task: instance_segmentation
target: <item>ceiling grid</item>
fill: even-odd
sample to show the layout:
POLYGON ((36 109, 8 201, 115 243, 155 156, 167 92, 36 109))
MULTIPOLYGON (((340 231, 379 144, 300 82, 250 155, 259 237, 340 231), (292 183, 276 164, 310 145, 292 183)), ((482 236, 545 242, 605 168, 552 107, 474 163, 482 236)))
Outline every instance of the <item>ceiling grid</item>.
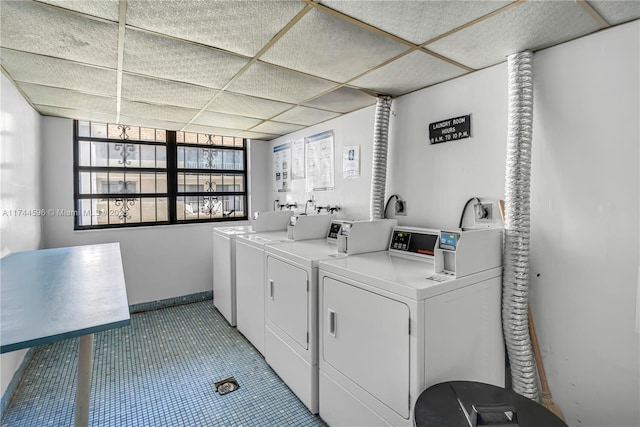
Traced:
POLYGON ((535 51, 640 18, 639 0, 608 0, 544 1, 528 0, 460 1, 272 0, 267 2, 212 0, 205 2, 194 0, 112 0, 90 1, 48 0, 3 0, 0 10, 0 68, 37 111, 47 115, 268 140, 375 104, 377 94, 399 96, 506 61, 507 55, 526 49, 535 51))
POLYGON ((261 55, 265 52, 294 25, 311 9, 307 6, 301 11, 290 21, 264 46, 255 55, 221 90, 218 94, 213 97, 202 109, 187 125, 187 126, 196 119, 198 115, 199 115, 213 103, 218 95, 228 88, 236 81, 256 62, 257 62, 261 55))
POLYGON ((120 122, 122 87, 124 55, 125 33, 126 14, 127 6, 127 0, 119 0, 119 22, 118 45, 117 79, 116 100, 116 123, 120 122))
POLYGON ((576 0, 579 6, 583 8, 588 14, 600 24, 601 28, 606 28, 610 27, 609 23, 585 0, 576 0))

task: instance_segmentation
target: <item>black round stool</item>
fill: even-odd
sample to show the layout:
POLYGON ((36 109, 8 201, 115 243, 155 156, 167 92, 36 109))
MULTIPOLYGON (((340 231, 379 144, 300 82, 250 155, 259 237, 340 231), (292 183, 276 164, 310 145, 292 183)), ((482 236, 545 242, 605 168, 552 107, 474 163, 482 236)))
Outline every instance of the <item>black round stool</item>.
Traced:
POLYGON ((496 426, 541 427, 568 427, 561 419, 541 405, 512 391, 492 385, 482 383, 466 381, 452 381, 434 385, 423 391, 416 401, 414 413, 414 426, 419 427, 464 427, 490 425, 496 426))

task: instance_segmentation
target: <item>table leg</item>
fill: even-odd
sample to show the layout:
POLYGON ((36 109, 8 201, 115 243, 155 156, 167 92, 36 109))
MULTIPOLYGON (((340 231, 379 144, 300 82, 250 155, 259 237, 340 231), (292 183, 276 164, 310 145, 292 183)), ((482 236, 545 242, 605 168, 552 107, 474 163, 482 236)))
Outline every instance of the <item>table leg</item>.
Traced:
POLYGON ((89 422, 89 411, 91 384, 93 357, 93 344, 94 334, 89 334, 80 337, 79 348, 78 365, 77 386, 75 408, 75 427, 87 427, 89 422))

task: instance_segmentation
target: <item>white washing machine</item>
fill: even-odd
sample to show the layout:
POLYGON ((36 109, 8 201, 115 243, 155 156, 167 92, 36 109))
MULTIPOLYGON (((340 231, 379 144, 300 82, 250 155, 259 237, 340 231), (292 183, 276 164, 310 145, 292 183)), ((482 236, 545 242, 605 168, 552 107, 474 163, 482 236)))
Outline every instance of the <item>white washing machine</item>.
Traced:
POLYGON ((397 227, 393 232, 388 251, 346 257, 319 262, 319 400, 320 416, 331 426, 411 426, 415 401, 421 392, 431 385, 448 380, 469 380, 504 386, 504 348, 501 323, 502 230, 485 230, 446 232, 413 228, 397 227))
MULTIPOLYGON (((315 240, 293 241, 265 246, 266 287, 265 304, 265 359, 272 368, 307 407, 311 413, 318 413, 318 265, 320 260, 332 259, 348 256, 338 252, 338 246, 335 242, 342 224, 334 221, 328 232, 326 240, 315 240)), ((395 220, 345 222, 350 226, 350 232, 367 241, 360 245, 369 251, 378 251, 386 249, 395 220), (365 227, 369 233, 359 233, 355 230, 365 227), (387 237, 380 240, 381 235, 387 237)))
POLYGON ((250 234, 239 236, 236 242, 236 306, 237 328, 256 348, 260 353, 264 355, 265 299, 265 246, 286 241, 290 238, 299 239, 317 239, 326 236, 332 218, 324 214, 315 216, 292 217, 286 231, 250 234))
POLYGON ((235 244, 237 236, 255 233, 251 226, 237 226, 235 227, 226 227, 214 228, 213 235, 213 287, 214 305, 225 318, 231 326, 236 326, 236 318, 235 255, 235 244))
POLYGON ((235 244, 237 236, 251 234, 257 231, 265 231, 286 230, 292 211, 277 211, 275 212, 256 212, 251 225, 244 226, 220 227, 213 229, 213 287, 214 305, 225 318, 231 326, 236 326, 236 294, 235 261, 235 244))

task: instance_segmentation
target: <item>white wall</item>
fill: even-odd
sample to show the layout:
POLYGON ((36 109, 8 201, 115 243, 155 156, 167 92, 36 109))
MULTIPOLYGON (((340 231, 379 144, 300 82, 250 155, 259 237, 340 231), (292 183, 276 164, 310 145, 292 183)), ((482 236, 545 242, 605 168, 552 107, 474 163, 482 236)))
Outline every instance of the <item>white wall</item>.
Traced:
MULTIPOLYGON (((1 190, 0 199, 0 240, 1 254, 4 256, 11 252, 33 250, 40 248, 42 231, 41 217, 21 214, 16 215, 16 210, 29 210, 42 208, 41 197, 41 117, 25 100, 9 80, 2 74, 0 93, 0 112, 1 116, 0 135, 0 165, 1 190)), ((2 355, 0 359, 1 382, 0 387, 0 396, 4 394, 15 372, 22 361, 27 350, 20 350, 2 355)))
POLYGON ((531 303, 552 393, 571 425, 592 426, 640 426, 640 339, 635 327, 638 277, 640 202, 639 122, 640 22, 632 23, 537 53, 534 58, 534 130, 532 178, 531 303))
MULTIPOLYGON (((640 225, 639 86, 639 21, 539 52, 534 55, 535 112, 533 137, 531 303, 551 390, 571 426, 640 426, 640 360, 636 305, 640 306, 638 285, 640 225)), ((507 68, 505 63, 393 100, 387 195, 398 193, 407 201, 408 216, 397 218, 402 225, 457 228, 463 203, 472 196, 490 200, 504 199, 508 101, 507 96, 507 68), (428 123, 471 113, 473 138, 436 145, 428 145, 428 123)), ((362 178, 351 183, 336 174, 336 192, 316 193, 316 200, 346 203, 348 212, 365 219, 368 215, 374 108, 370 108, 273 140, 270 147, 333 128, 336 139, 336 171, 341 171, 342 146, 362 144, 362 178)), ((294 181, 293 190, 286 198, 304 202, 304 180, 294 181)), ((271 201, 281 194, 268 189, 271 201)), ((465 227, 473 219, 465 216, 465 227)), ((500 221, 496 205, 493 214, 500 221)))
POLYGON ((369 200, 371 177, 373 129, 375 107, 368 107, 355 112, 321 124, 316 125, 271 141, 267 154, 269 156, 267 172, 268 174, 267 187, 268 210, 272 210, 274 200, 279 199, 281 203, 290 203, 297 202, 299 207, 296 213, 304 210, 305 201, 309 199, 311 193, 305 193, 305 179, 291 180, 291 192, 281 193, 273 191, 273 177, 274 171, 272 157, 274 147, 281 144, 320 133, 329 130, 334 130, 335 172, 334 178, 335 190, 331 191, 315 191, 313 195, 318 206, 339 205, 341 210, 337 214, 338 218, 351 219, 369 219, 369 200), (342 171, 342 159, 343 147, 353 145, 360 145, 361 173, 360 179, 344 179, 342 171))
MULTIPOLYGON (((214 223, 95 230, 73 231, 73 216, 47 216, 44 221, 44 244, 46 248, 112 242, 120 242, 122 251, 129 304, 153 301, 212 290, 212 230, 214 223)), ((44 184, 44 207, 53 210, 64 209, 73 210, 73 120, 45 117, 43 123, 44 146, 43 155, 47 161, 43 164, 44 184)), ((255 194, 266 194, 264 171, 257 167, 252 175, 250 185, 255 194)), ((239 225, 245 222, 228 222, 215 225, 239 225)), ((264 159, 254 158, 249 162, 264 162, 264 159)), ((257 204, 265 204, 258 196, 257 204)), ((260 154, 260 146, 255 150, 260 154)), ((259 146, 262 142, 254 143, 259 146)))
MULTIPOLYGON (((396 217, 401 225, 448 228, 457 228, 461 210, 467 199, 476 196, 491 203, 504 197, 505 149, 507 114, 507 89, 503 83, 506 78, 506 64, 497 66, 393 100, 390 130, 387 185, 386 198, 395 193, 407 202, 407 216, 396 217), (428 123, 436 121, 472 113, 472 138, 444 144, 428 145, 428 123)), ((369 107, 356 112, 279 138, 271 141, 271 156, 274 146, 329 130, 334 130, 335 142, 335 191, 313 192, 318 205, 340 204, 339 218, 367 219, 369 215, 369 200, 372 170, 373 135, 376 107, 369 107), (342 179, 342 148, 351 145, 361 145, 361 177, 357 179, 342 179)), ((278 193, 270 190, 272 208, 274 199, 298 202, 303 207, 308 195, 304 189, 305 180, 292 180, 291 193, 278 193)), ((274 166, 270 162, 269 172, 271 186, 274 166)), ((474 225, 470 216, 465 218, 465 226, 474 225)), ((388 217, 394 218, 393 203, 388 210, 388 217)))
MULTIPOLYGON (((389 166, 388 195, 398 193, 407 203, 407 217, 398 217, 400 224, 416 226, 442 228, 458 228, 462 208, 469 198, 476 196, 488 202, 504 199, 507 116, 507 71, 505 63, 399 98, 393 103, 397 116, 393 117, 389 166), (428 141, 430 123, 470 114, 472 138, 431 145, 428 141)), ((472 205, 467 211, 463 226, 474 226, 472 205)), ((500 219, 499 213, 494 206, 494 218, 500 219)))

